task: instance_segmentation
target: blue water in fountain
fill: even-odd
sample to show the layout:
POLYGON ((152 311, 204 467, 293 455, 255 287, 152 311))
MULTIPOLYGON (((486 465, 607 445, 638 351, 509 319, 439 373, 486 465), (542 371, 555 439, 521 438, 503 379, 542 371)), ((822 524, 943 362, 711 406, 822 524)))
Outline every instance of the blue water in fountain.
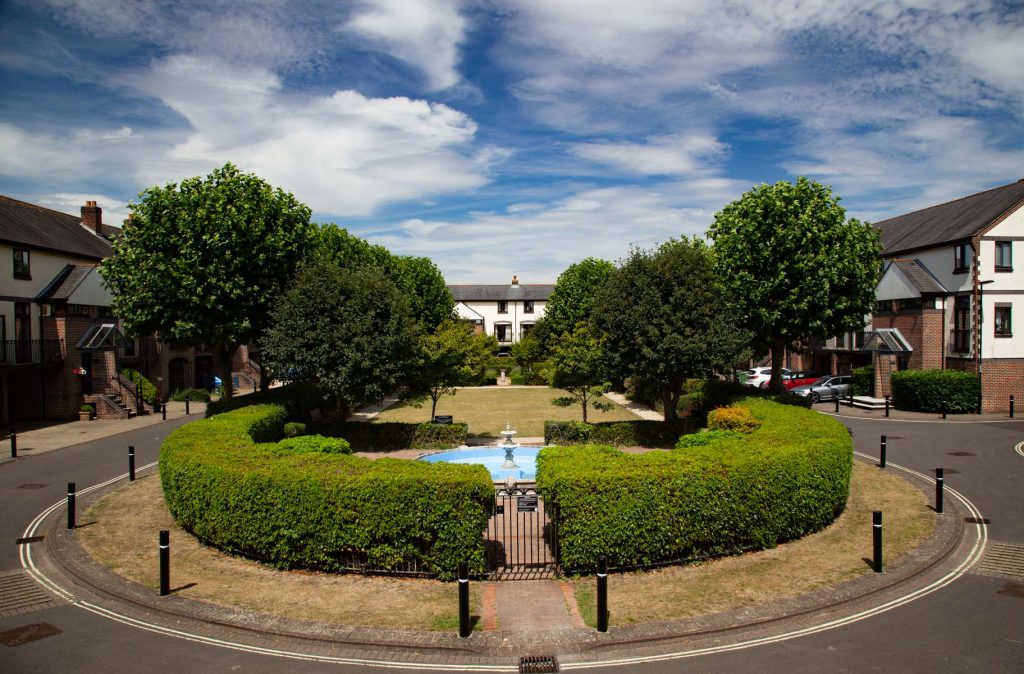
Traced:
POLYGON ((530 446, 515 446, 514 451, 514 461, 518 468, 509 470, 501 468, 505 460, 506 447, 502 446, 485 447, 450 450, 425 456, 419 459, 430 463, 442 462, 484 465, 490 473, 494 482, 504 482, 509 476, 518 481, 533 481, 536 477, 536 457, 540 447, 530 446))

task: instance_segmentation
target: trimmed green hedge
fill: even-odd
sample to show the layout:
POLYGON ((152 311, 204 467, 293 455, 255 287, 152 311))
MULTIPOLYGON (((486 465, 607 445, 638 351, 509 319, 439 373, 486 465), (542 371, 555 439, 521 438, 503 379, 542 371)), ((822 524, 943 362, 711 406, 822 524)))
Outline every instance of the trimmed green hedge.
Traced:
POLYGON ((494 491, 490 477, 484 467, 390 459, 373 460, 342 454, 322 453, 316 442, 304 445, 306 435, 283 447, 277 444, 288 416, 281 406, 259 404, 182 426, 170 435, 161 447, 160 476, 167 505, 179 524, 208 544, 282 568, 306 568, 324 570, 420 570, 449 580, 460 561, 468 561, 473 572, 485 571, 485 547, 482 535, 494 506, 494 491))
POLYGON ((310 426, 310 431, 331 437, 338 437, 346 439, 356 451, 387 451, 403 449, 450 449, 466 444, 468 433, 468 425, 464 423, 442 424, 423 423, 419 424, 394 422, 380 423, 352 422, 340 422, 332 421, 315 423, 310 426))
POLYGON ((864 396, 873 395, 874 389, 874 367, 870 365, 861 367, 852 369, 852 383, 853 395, 858 396, 864 396))
POLYGON ((824 528, 845 509, 852 463, 852 440, 843 425, 826 416, 752 397, 742 402, 762 424, 750 435, 721 434, 690 443, 679 451, 627 454, 611 447, 590 445, 545 448, 539 453, 537 484, 550 514, 556 519, 562 566, 569 572, 591 572, 599 555, 607 555, 611 566, 618 568, 640 567, 770 547, 824 528))
POLYGON ((204 389, 196 388, 189 388, 177 391, 169 396, 169 400, 183 402, 187 400, 194 402, 201 402, 208 403, 210 400, 210 393, 204 389))
POLYGON ((206 409, 206 416, 210 417, 238 409, 256 405, 273 404, 282 406, 286 411, 290 421, 304 422, 309 420, 309 411, 323 406, 324 397, 317 387, 310 383, 297 383, 245 395, 236 395, 227 400, 222 399, 209 403, 206 409))
POLYGON ((129 368, 125 368, 120 371, 120 374, 131 382, 133 386, 139 386, 142 399, 148 404, 152 405, 156 402, 158 393, 157 389, 154 384, 147 379, 137 371, 129 368))
POLYGON ((673 448, 681 435, 695 432, 697 428, 696 421, 689 419, 680 419, 672 425, 662 421, 639 420, 633 421, 586 423, 578 421, 545 421, 544 431, 545 445, 593 444, 603 444, 624 447, 632 446, 662 448, 673 448))
POLYGON ((951 413, 967 413, 977 410, 980 385, 975 373, 956 370, 907 370, 892 373, 891 380, 894 407, 901 410, 940 413, 944 408, 951 413))

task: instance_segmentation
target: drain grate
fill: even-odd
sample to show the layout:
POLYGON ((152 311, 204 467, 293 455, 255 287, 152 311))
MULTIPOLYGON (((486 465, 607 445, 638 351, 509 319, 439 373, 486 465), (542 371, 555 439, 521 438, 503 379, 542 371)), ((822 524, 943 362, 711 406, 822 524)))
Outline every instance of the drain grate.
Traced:
POLYGON ((519 662, 519 672, 522 674, 533 674, 556 673, 560 671, 556 658, 553 656, 522 656, 519 662))
POLYGON ((30 490, 41 489, 48 487, 49 485, 45 484, 35 483, 24 483, 26 484, 19 485, 16 489, 26 489, 30 490))
POLYGON ((989 549, 981 563, 977 566, 977 571, 983 575, 994 575, 1024 578, 1024 546, 1004 543, 992 542, 989 549))
POLYGON ((29 577, 21 572, 0 574, 0 616, 19 614, 45 607, 51 607, 59 605, 56 600, 29 577))
POLYGON ((6 646, 12 647, 62 633, 62 630, 46 623, 35 623, 0 633, 0 642, 6 646))

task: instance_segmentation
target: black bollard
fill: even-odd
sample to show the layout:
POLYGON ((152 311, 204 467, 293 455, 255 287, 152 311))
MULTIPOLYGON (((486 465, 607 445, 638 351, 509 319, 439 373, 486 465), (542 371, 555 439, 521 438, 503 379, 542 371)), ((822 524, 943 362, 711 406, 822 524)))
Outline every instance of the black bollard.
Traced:
POLYGON ((465 562, 460 562, 458 566, 459 610, 459 637, 464 638, 470 637, 471 632, 470 612, 469 603, 469 579, 468 564, 465 562))
POLYGON ((135 461, 135 450, 134 446, 129 446, 128 451, 129 479, 130 481, 134 481, 136 478, 135 461))
POLYGON ((879 467, 884 469, 886 465, 887 439, 886 435, 881 435, 880 452, 880 460, 879 467))
POLYGON ((76 486, 74 482, 69 482, 67 485, 67 529, 74 529, 76 526, 76 506, 75 502, 76 496, 76 486))
POLYGON ((942 410, 942 419, 945 420, 947 419, 947 410, 948 404, 945 400, 943 403, 942 410))
POLYGON ((169 530, 160 530, 159 535, 160 579, 160 595, 163 596, 170 594, 170 555, 169 534, 169 530))
MULTIPOLYGON (((11 454, 11 458, 17 458, 17 437, 15 431, 15 427, 12 426, 10 432, 11 454)), ((1011 411, 1012 409, 1012 401, 1011 403, 1011 411)), ((1011 416, 1012 418, 1012 411, 1011 416)))
POLYGON ((1015 400, 1014 395, 1010 395, 1009 410, 1009 417, 1014 419, 1014 410, 1015 400))
POLYGON ((165 402, 161 407, 162 418, 162 422, 167 420, 167 406, 165 402))
POLYGON ((875 573, 882 573, 883 569, 882 554, 882 511, 873 511, 873 562, 875 573))
POLYGON ((979 415, 983 414, 982 413, 982 394, 980 390, 979 391, 977 401, 977 406, 976 413, 979 415))
POLYGON ((936 468, 936 486, 935 509, 937 513, 943 513, 944 503, 944 468, 936 468))
POLYGON ((835 413, 838 414, 839 410, 840 400, 838 395, 837 394, 834 398, 835 408, 835 413))
POLYGON ((885 396, 885 417, 889 418, 890 414, 890 396, 885 396))
POLYGON ((607 556, 601 555, 598 560, 597 585, 597 630, 600 632, 607 632, 608 628, 607 577, 608 573, 607 560, 607 556))
POLYGON ((186 416, 189 415, 189 401, 187 398, 185 401, 185 412, 186 416))

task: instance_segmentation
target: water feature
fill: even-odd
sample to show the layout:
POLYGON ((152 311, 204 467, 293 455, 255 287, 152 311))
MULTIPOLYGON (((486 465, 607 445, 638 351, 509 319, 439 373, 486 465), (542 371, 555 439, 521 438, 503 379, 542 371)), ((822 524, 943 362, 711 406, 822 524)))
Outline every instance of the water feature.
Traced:
POLYGON ((536 457, 540 447, 519 445, 514 439, 516 432, 507 421, 505 429, 499 432, 503 438, 502 443, 495 446, 471 448, 466 447, 450 450, 421 457, 421 460, 433 463, 442 462, 484 465, 490 473, 494 482, 506 482, 510 478, 514 481, 534 481, 536 476, 536 457))

